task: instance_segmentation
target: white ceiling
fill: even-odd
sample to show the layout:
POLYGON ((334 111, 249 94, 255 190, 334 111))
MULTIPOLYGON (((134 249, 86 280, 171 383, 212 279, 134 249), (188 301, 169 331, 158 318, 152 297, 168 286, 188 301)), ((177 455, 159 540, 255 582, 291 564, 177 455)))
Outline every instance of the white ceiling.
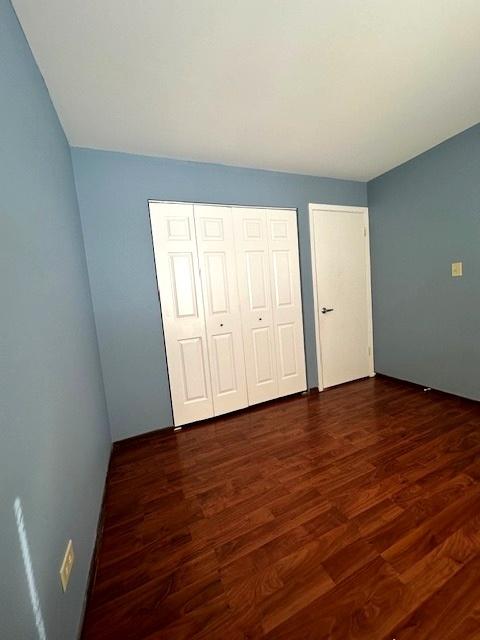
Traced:
POLYGON ((81 146, 327 176, 365 180, 388 170, 480 120, 480 0, 12 0, 72 146, 81 146))

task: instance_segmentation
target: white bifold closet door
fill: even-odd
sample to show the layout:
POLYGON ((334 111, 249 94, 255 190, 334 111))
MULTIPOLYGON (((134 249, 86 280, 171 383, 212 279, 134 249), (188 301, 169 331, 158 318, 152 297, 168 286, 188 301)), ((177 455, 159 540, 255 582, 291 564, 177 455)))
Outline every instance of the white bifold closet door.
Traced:
POLYGON ((214 416, 248 406, 243 347, 242 326, 238 293, 235 257, 235 250, 231 208, 222 206, 194 205, 194 212, 199 262, 204 300, 205 319, 211 376, 214 416))
POLYGON ((233 211, 237 257, 237 265, 244 334, 245 363, 246 363, 249 405, 305 390, 306 378, 297 232, 296 212, 292 210, 273 210, 236 207, 233 211))
POLYGON ((301 295, 297 223, 296 212, 289 210, 268 210, 267 215, 267 230, 269 249, 269 258, 273 309, 273 316, 278 382, 278 395, 282 396, 305 390, 306 386, 306 374, 304 350, 304 338, 301 295))
POLYGON ((214 205, 150 202, 150 212, 158 285, 162 310, 173 411, 175 425, 182 425, 304 390, 306 385, 296 212, 292 210, 270 210, 258 208, 214 205))
POLYGON ((270 261, 267 231, 267 213, 266 209, 242 208, 233 208, 238 278, 243 321, 245 360, 247 377, 249 404, 254 404, 275 398, 279 396, 277 373, 274 321, 271 288, 270 261))
POLYGON ((150 213, 158 287, 160 295, 172 402, 175 424, 180 425, 214 416, 202 291, 199 272, 193 204, 150 203, 150 213))

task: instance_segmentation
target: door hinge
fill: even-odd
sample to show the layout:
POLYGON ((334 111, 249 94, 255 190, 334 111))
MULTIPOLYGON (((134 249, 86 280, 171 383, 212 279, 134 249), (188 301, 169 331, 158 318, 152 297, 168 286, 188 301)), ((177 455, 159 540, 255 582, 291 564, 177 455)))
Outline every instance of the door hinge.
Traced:
POLYGON ((367 229, 368 228, 364 227, 364 237, 368 236, 367 235, 367 229))
POLYGON ((371 348, 369 345, 368 350, 368 354, 371 355, 371 348))

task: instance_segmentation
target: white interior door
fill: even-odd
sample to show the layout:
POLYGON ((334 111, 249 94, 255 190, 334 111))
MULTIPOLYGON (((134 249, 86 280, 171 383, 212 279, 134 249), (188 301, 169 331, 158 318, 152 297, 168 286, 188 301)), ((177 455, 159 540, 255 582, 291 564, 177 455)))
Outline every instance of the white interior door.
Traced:
POLYGON ((172 402, 175 425, 180 425, 214 416, 206 336, 202 291, 199 272, 194 219, 194 207, 190 204, 153 203, 149 204, 158 285, 162 310, 172 402))
POLYGON ((275 358, 274 326, 271 291, 269 257, 266 214, 264 209, 233 207, 232 212, 234 225, 238 280, 242 318, 246 372, 249 404, 253 404, 278 397, 278 388, 275 358))
POLYGON ((303 325, 300 279, 297 222, 296 212, 292 210, 266 210, 268 239, 270 259, 270 269, 275 343, 278 386, 278 394, 282 396, 306 390, 306 378, 303 325))
POLYGON ((370 264, 368 238, 368 214, 364 208, 350 209, 332 208, 316 209, 311 205, 311 225, 314 273, 318 336, 320 345, 319 364, 319 386, 328 387, 368 376, 373 374, 370 279, 370 264))
POLYGON ((237 281, 232 216, 231 207, 195 204, 194 210, 197 244, 204 303, 206 328, 211 374, 213 403, 215 416, 248 406, 243 345, 242 326, 237 281))

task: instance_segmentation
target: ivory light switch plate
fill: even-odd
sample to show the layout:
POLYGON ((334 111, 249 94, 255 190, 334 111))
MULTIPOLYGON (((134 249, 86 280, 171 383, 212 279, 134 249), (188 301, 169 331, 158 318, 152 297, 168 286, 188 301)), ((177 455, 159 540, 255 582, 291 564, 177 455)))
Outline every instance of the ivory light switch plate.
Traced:
POLYGON ((461 277, 463 274, 463 263, 461 262, 453 262, 451 266, 451 273, 452 277, 461 277))

